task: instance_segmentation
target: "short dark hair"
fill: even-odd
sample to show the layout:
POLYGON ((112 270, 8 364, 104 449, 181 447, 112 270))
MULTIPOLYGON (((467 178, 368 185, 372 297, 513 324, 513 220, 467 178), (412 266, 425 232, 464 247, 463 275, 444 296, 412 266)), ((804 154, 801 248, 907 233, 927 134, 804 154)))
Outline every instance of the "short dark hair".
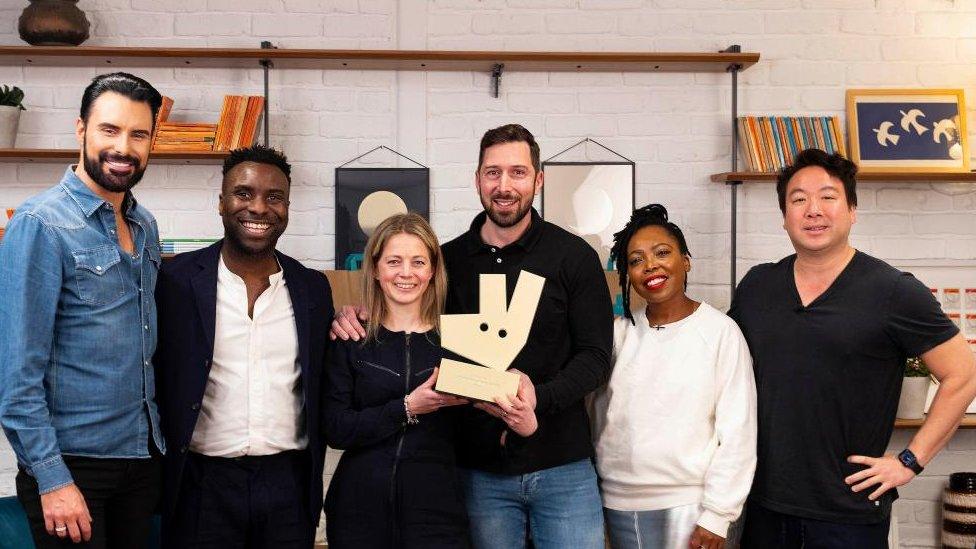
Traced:
POLYGON ((857 206, 856 185, 855 177, 858 170, 857 165, 838 153, 829 154, 822 150, 814 148, 810 148, 800 152, 792 165, 784 167, 777 176, 776 191, 781 212, 785 214, 787 186, 791 178, 801 169, 812 166, 818 166, 824 169, 829 175, 838 179, 842 182, 848 206, 852 208, 857 206))
POLYGON ((224 161, 222 170, 222 174, 225 179, 230 170, 236 166, 244 162, 252 162, 272 165, 278 167, 284 174, 290 186, 291 182, 290 171, 291 173, 291 167, 283 153, 273 148, 257 144, 248 147, 240 148, 231 151, 228 157, 224 161))
POLYGON ((156 118, 162 103, 162 96, 150 83, 143 79, 124 72, 116 72, 96 76, 86 88, 83 93, 80 109, 80 118, 87 124, 91 108, 96 99, 105 92, 115 92, 133 101, 147 103, 151 109, 152 119, 152 128, 155 129, 156 118))
POLYGON ((481 140, 478 163, 479 170, 484 159, 486 149, 492 146, 505 143, 516 142, 526 142, 530 148, 531 160, 533 167, 537 173, 541 170, 540 149, 532 133, 521 125, 517 124, 508 124, 486 131, 481 140))
MULTIPOLYGON (((634 319, 630 310, 630 291, 628 277, 628 267, 627 248, 631 239, 638 230, 650 226, 660 226, 665 230, 677 241, 680 253, 685 256, 691 257, 683 232, 676 224, 668 220, 668 212, 662 204, 650 204, 634 210, 625 227, 614 234, 614 243, 611 249, 611 254, 618 274, 620 287, 623 294, 624 317, 635 323, 634 319)), ((684 284, 687 290, 687 277, 684 284)))

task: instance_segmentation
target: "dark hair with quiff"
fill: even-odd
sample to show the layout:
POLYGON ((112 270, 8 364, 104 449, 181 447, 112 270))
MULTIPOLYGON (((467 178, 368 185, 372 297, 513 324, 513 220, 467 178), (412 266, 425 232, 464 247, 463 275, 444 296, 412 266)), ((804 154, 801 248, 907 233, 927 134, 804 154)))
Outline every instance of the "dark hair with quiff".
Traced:
POLYGON ((117 93, 133 101, 147 103, 151 109, 152 119, 152 128, 155 129, 156 117, 162 103, 162 96, 148 81, 125 72, 116 72, 96 76, 84 90, 80 108, 80 117, 86 124, 93 104, 98 97, 107 92, 117 93))

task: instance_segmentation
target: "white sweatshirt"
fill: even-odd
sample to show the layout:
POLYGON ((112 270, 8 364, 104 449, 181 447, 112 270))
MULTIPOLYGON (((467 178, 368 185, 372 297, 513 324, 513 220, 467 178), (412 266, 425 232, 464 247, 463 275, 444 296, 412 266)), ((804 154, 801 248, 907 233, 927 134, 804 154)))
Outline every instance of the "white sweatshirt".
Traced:
POLYGON ((700 503, 704 511, 696 524, 725 537, 729 524, 739 516, 752 483, 756 460, 756 393, 751 357, 745 340, 734 321, 704 302, 692 315, 659 329, 652 329, 642 311, 634 314, 636 326, 621 317, 614 322, 614 366, 609 383, 592 394, 591 411, 597 467, 605 507, 623 511, 646 511, 700 503))

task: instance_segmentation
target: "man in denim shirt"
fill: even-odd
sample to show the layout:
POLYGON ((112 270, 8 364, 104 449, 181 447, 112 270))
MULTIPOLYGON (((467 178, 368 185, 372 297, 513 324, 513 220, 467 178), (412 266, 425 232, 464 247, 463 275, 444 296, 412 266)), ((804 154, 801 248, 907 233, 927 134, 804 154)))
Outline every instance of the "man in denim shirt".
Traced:
POLYGON ((150 518, 159 498, 160 452, 164 451, 155 401, 154 377, 150 361, 156 346, 156 315, 153 293, 160 261, 157 224, 149 212, 137 204, 130 191, 142 176, 147 164, 155 118, 162 96, 148 82, 123 72, 97 76, 84 92, 75 132, 81 147, 79 164, 68 168, 59 184, 23 203, 10 222, 0 250, 0 412, 0 422, 18 458, 17 494, 27 513, 36 545, 40 548, 83 542, 86 547, 138 547, 146 545, 150 518))

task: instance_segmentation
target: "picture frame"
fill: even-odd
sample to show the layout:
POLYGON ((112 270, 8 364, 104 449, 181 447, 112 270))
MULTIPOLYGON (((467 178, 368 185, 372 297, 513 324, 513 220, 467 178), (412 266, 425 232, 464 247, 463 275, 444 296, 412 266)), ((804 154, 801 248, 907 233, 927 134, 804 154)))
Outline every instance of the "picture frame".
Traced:
POLYGON ((429 171, 428 167, 408 168, 357 168, 337 167, 335 173, 335 269, 340 270, 360 270, 363 258, 363 251, 369 235, 378 223, 392 214, 414 212, 429 220, 429 171))
POLYGON ((964 91, 960 89, 848 89, 846 95, 850 158, 862 172, 886 173, 907 172, 937 173, 970 171, 970 164, 964 91))
POLYGON ((635 208, 636 196, 636 164, 630 161, 575 162, 563 161, 546 161, 541 164, 546 178, 542 190, 540 215, 546 220, 559 226, 582 238, 596 250, 602 265, 606 268, 613 269, 609 262, 614 233, 622 229, 629 220, 635 208))

